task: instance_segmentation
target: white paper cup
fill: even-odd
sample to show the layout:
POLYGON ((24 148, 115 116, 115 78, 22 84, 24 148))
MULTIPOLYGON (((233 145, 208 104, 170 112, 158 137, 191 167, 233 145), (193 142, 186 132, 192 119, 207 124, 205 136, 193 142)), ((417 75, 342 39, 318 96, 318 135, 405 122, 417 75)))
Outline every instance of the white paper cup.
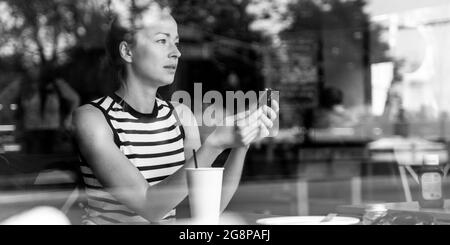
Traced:
POLYGON ((199 225, 217 225, 219 221, 220 211, 221 194, 222 186, 223 168, 187 168, 187 177, 189 200, 192 224, 199 225))

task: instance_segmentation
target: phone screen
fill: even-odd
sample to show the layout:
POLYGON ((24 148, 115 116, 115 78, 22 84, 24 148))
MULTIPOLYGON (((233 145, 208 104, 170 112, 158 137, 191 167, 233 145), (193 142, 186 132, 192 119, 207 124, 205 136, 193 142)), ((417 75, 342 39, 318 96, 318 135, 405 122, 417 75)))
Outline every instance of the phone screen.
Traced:
POLYGON ((271 107, 272 93, 272 89, 268 88, 266 89, 267 95, 267 106, 270 107, 271 107))

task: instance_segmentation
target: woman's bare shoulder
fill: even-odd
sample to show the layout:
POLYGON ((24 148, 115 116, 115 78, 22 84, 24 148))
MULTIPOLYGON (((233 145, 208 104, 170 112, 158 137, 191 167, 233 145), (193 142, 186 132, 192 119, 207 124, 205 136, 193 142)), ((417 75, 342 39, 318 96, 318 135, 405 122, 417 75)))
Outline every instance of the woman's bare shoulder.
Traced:
POLYGON ((87 104, 77 108, 74 112, 74 119, 76 116, 76 118, 88 120, 97 120, 103 117, 103 113, 97 108, 92 105, 88 104, 87 104))
POLYGON ((80 107, 75 110, 73 114, 73 126, 76 131, 81 132, 93 132, 104 131, 101 129, 108 129, 107 123, 102 111, 95 107, 89 104, 80 107))

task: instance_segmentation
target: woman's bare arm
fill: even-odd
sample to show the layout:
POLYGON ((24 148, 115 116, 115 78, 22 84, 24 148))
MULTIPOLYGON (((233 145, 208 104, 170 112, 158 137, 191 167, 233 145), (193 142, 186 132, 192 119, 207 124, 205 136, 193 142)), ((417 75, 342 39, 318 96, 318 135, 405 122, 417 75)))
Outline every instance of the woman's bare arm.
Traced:
MULTIPOLYGON (((246 138, 243 138, 244 145, 233 147, 224 165, 221 201, 221 211, 225 210, 228 204, 231 200, 239 185, 241 178, 246 155, 250 144, 260 133, 260 128, 258 125, 258 119, 255 118, 253 127, 248 127, 248 133, 246 138)), ((175 106, 186 134, 185 148, 190 150, 186 151, 186 158, 190 158, 192 155, 192 148, 198 148, 201 143, 199 131, 195 118, 190 109, 182 104, 172 102, 175 106)), ((275 112, 272 112, 272 119, 276 118, 275 112)), ((278 110, 278 104, 276 101, 275 103, 276 111, 278 110)), ((266 118, 267 123, 271 124, 268 119, 266 118)), ((250 119, 248 123, 252 123, 250 119)))

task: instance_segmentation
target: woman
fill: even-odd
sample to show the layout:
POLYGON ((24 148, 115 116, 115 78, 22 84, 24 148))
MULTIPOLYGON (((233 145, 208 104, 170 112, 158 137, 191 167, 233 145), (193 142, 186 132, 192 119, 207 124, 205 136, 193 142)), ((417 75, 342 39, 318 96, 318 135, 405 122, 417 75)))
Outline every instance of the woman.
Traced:
MULTIPOLYGON (((123 80, 121 88, 111 95, 99 99, 77 109, 73 118, 75 133, 83 163, 82 172, 88 201, 86 223, 105 224, 127 222, 155 222, 175 216, 175 208, 187 195, 186 168, 194 166, 192 149, 196 150, 199 167, 210 167, 217 156, 225 149, 233 148, 224 166, 223 186, 221 210, 224 210, 238 186, 247 149, 251 142, 268 135, 268 131, 272 126, 277 113, 272 108, 264 107, 247 115, 245 123, 228 127, 217 127, 202 144, 197 126, 184 123, 177 115, 182 115, 194 118, 189 108, 180 104, 171 103, 157 98, 157 88, 173 83, 176 68, 181 54, 177 47, 179 39, 176 22, 167 11, 146 11, 140 13, 141 19, 130 24, 118 17, 112 22, 107 41, 107 49, 123 80), (267 118, 269 112, 272 119, 267 118), (181 122, 181 127, 176 123, 181 122)), ((275 102, 274 108, 279 107, 275 102)))

